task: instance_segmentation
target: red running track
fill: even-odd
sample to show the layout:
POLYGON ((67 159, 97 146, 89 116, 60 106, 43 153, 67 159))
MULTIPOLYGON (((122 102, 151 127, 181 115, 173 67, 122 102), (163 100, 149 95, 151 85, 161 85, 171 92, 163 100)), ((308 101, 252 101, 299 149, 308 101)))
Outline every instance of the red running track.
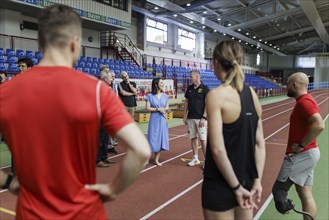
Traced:
MULTIPOLYGON (((157 167, 152 164, 147 165, 138 179, 131 187, 119 196, 116 200, 105 205, 109 219, 203 219, 202 209, 201 204, 202 164, 194 167, 188 167, 186 162, 182 162, 181 158, 192 158, 190 143, 187 137, 187 130, 184 124, 173 128, 169 128, 170 138, 170 151, 161 153, 162 167, 157 167)), ((266 163, 262 182, 264 191, 260 207, 271 194, 271 189, 276 177, 284 155, 285 149, 285 145, 288 135, 290 113, 295 103, 294 99, 286 99, 286 100, 263 106, 263 118, 264 136, 266 139, 266 151, 267 149, 266 163)), ((0 193, 0 219, 14 219, 13 215, 3 212, 8 210, 15 211, 16 197, 7 192, 0 193)), ((105 183, 114 178, 119 168, 119 163, 124 156, 124 153, 112 157, 117 163, 108 168, 97 168, 97 182, 101 182, 105 183)), ((319 104, 322 116, 327 117, 329 109, 329 90, 311 91, 311 93, 319 104)), ((119 145, 117 148, 120 153, 124 151, 119 145)), ((204 158, 200 149, 200 158, 204 158)))

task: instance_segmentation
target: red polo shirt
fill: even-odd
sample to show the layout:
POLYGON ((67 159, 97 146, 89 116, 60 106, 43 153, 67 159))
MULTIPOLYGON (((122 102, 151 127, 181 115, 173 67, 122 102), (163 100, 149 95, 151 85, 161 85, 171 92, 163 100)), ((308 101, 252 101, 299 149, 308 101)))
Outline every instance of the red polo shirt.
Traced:
POLYGON ((98 147, 98 133, 101 122, 112 136, 124 126, 132 122, 132 118, 126 111, 122 103, 107 85, 87 75, 66 67, 41 67, 37 66, 5 83, 0 85, 0 129, 13 154, 17 176, 21 185, 21 190, 18 197, 17 208, 17 219, 106 219, 106 214, 102 203, 97 193, 85 189, 84 184, 94 184, 96 176, 95 167, 96 155, 98 147))
MULTIPOLYGON (((292 144, 301 142, 301 141, 306 134, 309 128, 309 126, 308 120, 316 113, 320 113, 319 108, 316 102, 313 97, 309 94, 305 94, 301 96, 296 100, 296 104, 291 114, 290 119, 290 124, 288 144, 286 150, 286 154, 288 154, 293 153, 291 149, 292 144)), ((306 151, 312 148, 317 148, 317 143, 315 138, 309 145, 305 146, 304 150, 302 151, 306 151)))

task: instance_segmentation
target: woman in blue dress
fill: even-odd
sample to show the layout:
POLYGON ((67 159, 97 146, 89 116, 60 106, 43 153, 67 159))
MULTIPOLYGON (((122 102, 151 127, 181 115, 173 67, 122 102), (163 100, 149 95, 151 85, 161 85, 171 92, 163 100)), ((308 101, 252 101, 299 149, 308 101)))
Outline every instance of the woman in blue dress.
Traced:
POLYGON ((167 95, 163 92, 164 86, 164 81, 160 78, 154 78, 152 81, 152 92, 146 96, 146 110, 151 113, 148 127, 148 131, 147 135, 149 143, 151 147, 151 151, 155 153, 155 164, 158 166, 162 166, 162 163, 159 162, 160 154, 161 150, 169 150, 169 146, 168 125, 166 119, 166 112, 169 108, 168 99, 167 95))

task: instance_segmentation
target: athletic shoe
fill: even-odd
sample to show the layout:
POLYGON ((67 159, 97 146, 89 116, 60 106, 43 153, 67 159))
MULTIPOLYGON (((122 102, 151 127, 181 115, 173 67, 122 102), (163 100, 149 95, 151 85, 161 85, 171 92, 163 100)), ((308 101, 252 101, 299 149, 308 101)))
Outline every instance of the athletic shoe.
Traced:
POLYGON ((111 161, 108 157, 107 159, 103 161, 104 163, 109 164, 115 164, 116 162, 112 160, 111 161))
POLYGON ((118 153, 113 146, 112 148, 108 148, 108 150, 109 152, 114 154, 118 154, 118 153))
POLYGON ((116 146, 118 143, 115 139, 111 139, 111 145, 116 146))
POLYGON ((102 161, 99 162, 98 163, 97 162, 96 167, 108 167, 111 165, 102 161))
POLYGON ((195 158, 191 160, 188 164, 188 166, 193 166, 199 164, 200 164, 200 160, 199 159, 195 159, 195 158))

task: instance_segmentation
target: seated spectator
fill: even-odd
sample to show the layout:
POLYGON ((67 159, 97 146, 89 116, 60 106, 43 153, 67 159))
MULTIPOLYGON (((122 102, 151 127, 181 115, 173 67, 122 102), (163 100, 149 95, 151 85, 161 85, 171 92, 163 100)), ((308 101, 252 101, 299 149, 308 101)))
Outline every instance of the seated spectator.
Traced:
POLYGON ((18 60, 18 66, 20 73, 24 72, 32 68, 33 66, 33 61, 29 58, 22 58, 18 60))

